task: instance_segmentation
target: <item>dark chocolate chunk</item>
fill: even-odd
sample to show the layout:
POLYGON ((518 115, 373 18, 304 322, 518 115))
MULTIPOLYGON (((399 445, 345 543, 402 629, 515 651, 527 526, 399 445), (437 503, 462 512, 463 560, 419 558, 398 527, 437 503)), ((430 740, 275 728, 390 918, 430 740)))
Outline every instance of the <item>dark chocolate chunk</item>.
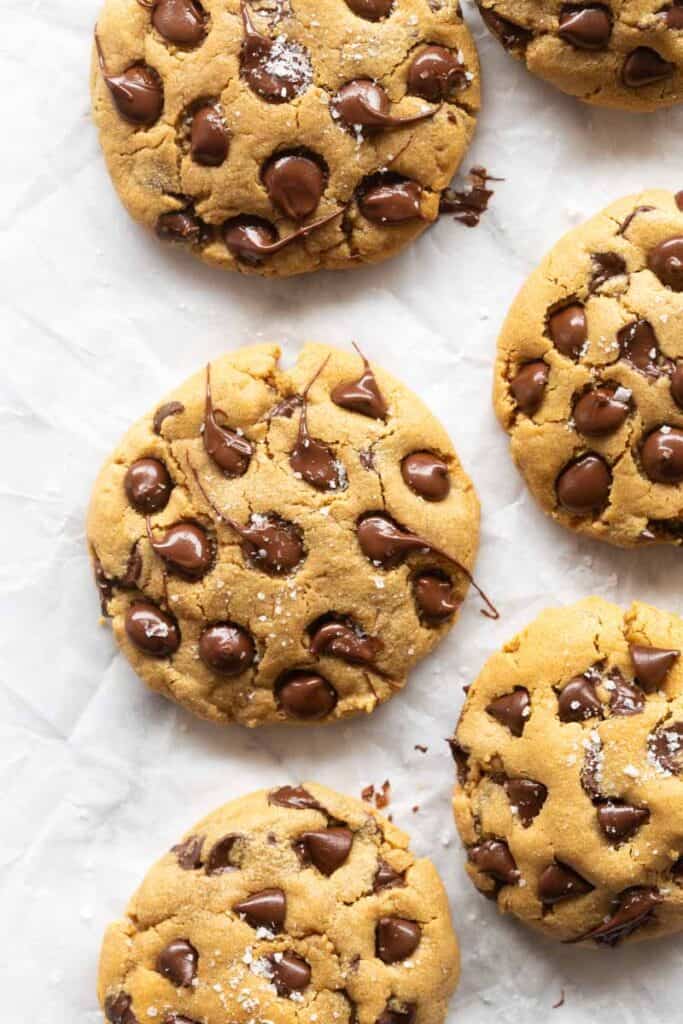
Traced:
POLYGON ((513 736, 521 737, 531 712, 531 704, 528 690, 522 687, 518 687, 511 692, 493 700, 486 708, 487 713, 497 720, 500 724, 509 729, 513 736))
POLYGON ((223 675, 230 676, 238 675, 252 666, 257 655, 253 639, 245 629, 231 622, 222 622, 205 627, 200 637, 198 650, 201 660, 210 668, 223 675))
POLYGON ((319 674, 303 670, 289 672, 277 682, 275 693, 280 708, 287 714, 295 718, 310 720, 324 718, 334 710, 338 700, 338 694, 331 684, 319 674))
POLYGON ((156 970, 170 981, 175 987, 190 987, 197 975, 198 957, 197 951, 187 939, 174 939, 158 954, 156 962, 156 970))
POLYGON ((421 937, 421 928, 417 922, 399 916, 386 916, 379 919, 376 929, 376 955, 386 964, 390 964, 403 961, 410 957, 418 947, 421 937))
POLYGON ((148 656, 163 658, 169 657, 176 652, 180 644, 180 631, 175 620, 151 602, 136 601, 128 609, 125 619, 125 631, 131 643, 148 656))
POLYGON ((558 477, 556 484, 557 497, 560 504, 566 511, 578 516, 585 516, 599 513, 607 502, 612 482, 612 476, 610 468, 602 457, 594 454, 586 454, 564 468, 558 477))

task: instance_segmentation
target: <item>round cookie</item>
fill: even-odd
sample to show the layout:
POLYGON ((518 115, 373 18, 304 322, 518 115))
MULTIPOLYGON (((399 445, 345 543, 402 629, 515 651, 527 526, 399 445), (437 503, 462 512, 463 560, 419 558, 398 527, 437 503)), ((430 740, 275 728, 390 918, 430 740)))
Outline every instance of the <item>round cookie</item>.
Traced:
POLYGON ((476 886, 506 911, 559 941, 615 945, 624 940, 657 937, 683 929, 683 664, 683 619, 637 602, 626 612, 601 598, 589 598, 569 607, 547 610, 488 661, 469 691, 452 744, 459 779, 453 802, 457 827, 468 852, 467 870, 476 886))
POLYGON ((512 306, 499 337, 493 400, 500 422, 510 435, 512 455, 540 506, 563 526, 622 547, 666 542, 680 544, 683 537, 683 193, 649 191, 620 200, 567 235, 549 253, 526 282, 512 306))
POLYGON ((108 927, 101 952, 98 993, 109 1024, 142 1024, 153 1018, 163 1024, 244 1024, 255 1021, 289 1024, 322 1021, 349 1024, 442 1024, 459 975, 459 956, 445 891, 432 862, 411 855, 407 836, 363 803, 308 782, 305 787, 285 786, 277 790, 257 792, 231 802, 208 816, 152 868, 128 906, 127 918, 108 927))
POLYGON ((683 4, 678 0, 615 0, 609 3, 571 3, 558 0, 477 0, 484 23, 512 55, 524 61, 529 71, 566 93, 593 105, 636 111, 651 111, 683 101, 683 4))
POLYGON ((93 112, 112 180, 130 214, 166 240, 180 242, 209 264, 270 276, 286 276, 322 268, 336 269, 377 262, 398 252, 438 217, 440 196, 457 170, 472 135, 479 103, 479 76, 476 49, 455 0, 227 0, 107 0, 97 25, 92 71, 93 112))
POLYGON ((414 394, 388 374, 372 368, 360 354, 307 344, 291 371, 279 370, 277 345, 252 346, 224 356, 189 379, 132 428, 105 465, 95 485, 86 531, 105 614, 112 617, 115 636, 136 672, 153 688, 204 717, 247 724, 328 721, 371 710, 404 686, 410 668, 440 640, 454 622, 467 589, 478 540, 479 505, 475 493, 443 428, 414 394))

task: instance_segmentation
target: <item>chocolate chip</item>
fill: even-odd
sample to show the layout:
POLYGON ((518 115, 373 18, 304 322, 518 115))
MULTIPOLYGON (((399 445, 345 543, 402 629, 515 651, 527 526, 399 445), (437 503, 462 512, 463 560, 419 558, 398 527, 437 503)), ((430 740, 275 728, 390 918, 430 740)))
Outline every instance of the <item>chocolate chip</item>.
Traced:
POLYGON ((262 180, 272 202, 288 217, 294 220, 303 220, 312 214, 319 204, 325 182, 325 176, 319 162, 307 156, 299 154, 275 154, 266 164, 262 173, 262 180))
POLYGON ((104 1005, 104 1011, 106 1019, 112 1024, 138 1024, 137 1019, 132 1010, 132 1000, 130 996, 124 992, 120 992, 116 995, 110 995, 106 997, 104 1005))
POLYGON ((386 964, 390 964, 403 961, 410 957, 418 947, 421 937, 421 928, 416 922, 402 917, 394 916, 386 916, 379 919, 376 929, 376 956, 386 964))
POLYGON ((350 622, 342 619, 325 616, 312 625, 310 632, 310 649, 313 654, 337 657, 353 664, 373 664, 383 645, 377 638, 369 636, 361 631, 350 622))
POLYGON ((127 497, 131 505, 141 514, 151 514, 161 511, 167 504, 173 487, 173 483, 167 469, 162 462, 154 458, 141 458, 132 463, 128 469, 124 479, 124 486, 127 497))
POLYGON ((456 54, 443 46, 430 45, 419 52, 413 60, 408 71, 407 80, 407 91, 428 101, 435 102, 446 100, 454 91, 467 86, 467 78, 465 68, 456 54))
POLYGON ((608 675, 605 685, 610 693, 610 708, 613 715, 623 717, 642 713, 645 704, 645 700, 642 690, 638 687, 627 682, 618 669, 613 669, 608 675))
POLYGON ((438 625, 450 618, 459 609, 461 602, 455 594, 452 581, 444 574, 436 571, 422 573, 414 579, 413 590, 416 603, 420 614, 428 625, 438 625))
POLYGON ((637 644, 630 644, 629 649, 637 682, 646 693, 652 693, 659 689, 664 682, 668 673, 680 655, 680 651, 672 649, 663 649, 637 644))
POLYGON ((557 497, 560 504, 567 511, 578 516, 585 516, 600 512, 608 500, 612 479, 611 471, 604 459, 596 454, 586 454, 564 468, 558 477, 556 484, 557 497))
POLYGON ((522 365, 510 383, 510 389, 518 408, 523 412, 530 416, 536 413, 543 402, 549 374, 549 368, 543 360, 536 360, 522 365))
POLYGON ((622 276, 627 273, 627 267, 624 258, 619 254, 612 252, 606 252, 604 253, 595 253, 591 255, 592 265, 592 276, 590 284, 590 289, 594 292, 598 290, 609 280, 615 277, 622 276))
POLYGON ((514 885, 519 881, 520 875, 513 857, 506 842, 498 839, 490 839, 468 850, 468 858, 477 870, 490 876, 498 882, 504 885, 514 885))
POLYGON ((403 873, 399 873, 384 860, 380 860, 378 866, 373 883, 373 891, 377 892, 384 889, 403 886, 405 885, 405 878, 403 873))
POLYGON ((649 820, 650 814, 648 810, 623 803, 610 802, 597 808, 598 824, 610 843, 616 844, 633 837, 640 827, 649 820))
POLYGON ((114 103, 121 117, 137 126, 152 126, 159 118, 163 108, 164 96, 161 78, 155 70, 146 64, 138 63, 131 65, 120 74, 114 76, 108 72, 98 36, 95 33, 95 40, 101 72, 114 103))
POLYGON ((363 362, 364 368, 363 372, 357 380, 341 383, 333 388, 330 395, 332 401, 337 405, 349 411, 355 412, 372 419, 386 420, 388 409, 375 376, 366 357, 357 349, 363 362))
POLYGON ((220 166, 226 159, 229 149, 229 137, 221 111, 216 103, 206 103, 196 110, 192 119, 190 133, 190 150, 193 160, 200 165, 215 167, 220 166))
POLYGON ((481 16, 488 28, 500 41, 507 50, 524 50, 533 37, 532 32, 520 25, 500 16, 492 9, 486 7, 478 0, 478 5, 481 16))
POLYGON ((569 358, 577 360, 581 355, 588 336, 586 315, 583 305, 577 302, 572 302, 549 315, 548 326, 549 334, 559 352, 569 358))
POLYGON ((341 215, 345 210, 340 209, 301 227, 287 236, 280 238, 277 229, 268 221, 252 215, 240 215, 225 222, 222 228, 223 239, 227 248, 235 258, 250 266, 259 266, 267 257, 277 254, 295 241, 305 238, 341 215))
POLYGON ((268 798, 268 802, 273 805, 282 806, 291 809, 304 809, 323 810, 318 802, 307 790, 300 786, 294 787, 287 785, 270 792, 268 798))
POLYGON ((648 261, 648 267, 660 280, 666 286, 677 292, 683 291, 683 236, 675 236, 664 240, 654 247, 649 254, 648 261))
POLYGON ((231 523, 243 539, 245 556, 251 564, 265 572, 276 575, 282 575, 293 571, 302 561, 305 555, 305 551, 300 531, 295 525, 273 514, 253 514, 247 526, 231 523))
POLYGON ((365 218, 373 223, 384 224, 401 224, 421 217, 421 206, 422 188, 418 183, 392 175, 381 174, 373 176, 372 181, 377 182, 366 187, 362 185, 359 190, 358 206, 361 213, 365 218))
POLYGON ((203 577, 212 567, 214 556, 214 546, 204 529, 192 522, 179 522, 165 529, 159 538, 152 533, 151 522, 147 518, 147 530, 150 543, 154 551, 164 562, 169 570, 189 580, 197 580, 203 577))
POLYGON ((168 41, 180 46, 197 46, 203 39, 206 33, 207 14, 198 0, 156 0, 153 5, 152 23, 158 32, 168 41))
POLYGON ((642 373, 653 376, 658 376, 661 372, 660 367, 661 353, 656 335, 649 322, 642 320, 637 320, 630 323, 620 330, 617 335, 621 357, 642 373))
POLYGON ((662 901, 658 889, 651 887, 636 887, 625 890, 619 897, 616 908, 608 919, 596 927, 569 942, 578 942, 590 939, 601 945, 614 946, 633 933, 652 919, 656 906, 662 901))
POLYGON ((344 468, 329 445, 312 437, 309 431, 307 414, 308 410, 308 393, 329 359, 329 356, 319 368, 303 392, 298 434, 295 445, 290 453, 289 462, 293 472, 307 483, 320 491, 339 490, 345 485, 346 477, 344 468))
POLYGON ((596 676, 585 674, 572 678, 563 688, 558 696, 558 713, 560 720, 565 723, 585 721, 593 717, 602 717, 603 707, 596 691, 596 676))
POLYGON ((209 456, 228 479, 244 475, 249 467, 253 452, 253 446, 241 433, 219 424, 217 416, 227 417, 221 409, 214 407, 211 389, 210 366, 207 366, 204 417, 202 434, 204 447, 209 456))
POLYGON ((151 602, 137 601, 129 607, 125 620, 125 630, 130 642, 145 654, 155 657, 166 658, 175 653, 180 645, 180 631, 175 620, 151 602))
POLYGON ((157 435, 161 435, 162 426, 165 419, 172 416, 179 414, 185 411, 185 407, 182 403, 175 401, 171 401, 160 406, 153 415, 153 430, 157 435))
POLYGON ((523 827, 528 828, 541 810, 547 798, 548 790, 544 784, 525 778, 507 778, 504 783, 504 788, 511 805, 515 808, 523 827))
POLYGON ((683 362, 679 362, 676 366, 673 372, 670 385, 671 396, 678 407, 683 410, 683 362))
POLYGON ((361 549, 367 558, 376 565, 386 569, 395 567, 409 554, 414 551, 424 551, 434 550, 430 543, 414 534, 401 528, 389 517, 380 513, 371 513, 361 518, 357 526, 357 536, 361 549))
POLYGON ((581 7, 565 4, 560 13, 558 34, 565 40, 578 49, 595 50, 604 49, 609 41, 612 29, 612 16, 608 8, 600 5, 581 7))
POLYGON ((391 11, 393 6, 393 0, 346 0, 347 5, 354 14, 367 20, 375 22, 387 17, 391 11))
POLYGON ((567 898, 584 895, 592 891, 594 887, 575 871, 559 861, 555 861, 544 869, 539 878, 538 889, 539 899, 546 905, 551 906, 567 898))
POLYGON ((279 417, 291 419, 296 411, 301 407, 303 399, 300 395, 292 395, 285 398, 274 406, 269 412, 266 417, 268 421, 279 417))
POLYGON ((254 641, 246 630, 230 621, 207 626, 201 634, 198 647, 200 658, 208 667, 223 675, 230 676, 238 675, 252 666, 256 656, 254 641))
POLYGON ((277 932, 281 931, 285 923, 287 903, 285 894, 281 888, 268 888, 255 893, 233 905, 233 911, 238 914, 244 916, 248 924, 255 929, 262 927, 272 932, 277 932))
POLYGON ((193 245, 198 245, 209 237, 208 227, 190 210, 181 210, 179 211, 172 211, 159 215, 156 226, 156 234, 163 241, 193 245))
POLYGON ((391 104, 386 90, 378 83, 370 79, 357 79, 349 82, 340 88, 330 102, 330 109, 333 117, 347 127, 357 131, 358 128, 375 129, 398 127, 414 124, 433 116, 439 108, 435 107, 416 114, 402 117, 391 115, 391 104))
POLYGON ((284 997, 289 996, 292 991, 300 991, 308 986, 311 976, 311 969, 306 961, 290 950, 282 953, 277 952, 270 955, 269 959, 273 975, 272 980, 279 995, 284 997))
POLYGON ((637 88, 663 81, 671 77, 675 71, 675 64, 668 62, 656 51, 648 47, 638 47, 627 56, 622 67, 622 79, 625 85, 630 88, 637 88))
POLYGON ((643 469, 648 478, 654 482, 671 485, 680 483, 683 479, 683 430, 665 425, 649 434, 641 449, 641 458, 643 469))
POLYGON ((577 430, 586 436, 597 437, 608 435, 619 429, 628 417, 630 409, 631 391, 621 386, 607 384, 593 387, 582 395, 574 406, 573 417, 577 430))
POLYGON ((668 28, 672 30, 683 30, 683 4, 676 0, 675 2, 664 9, 661 13, 668 28))
POLYGON ((257 31, 246 4, 243 0, 241 5, 244 35, 241 51, 241 72, 249 87, 268 102, 280 103, 289 101, 304 91, 312 79, 312 70, 308 55, 302 47, 282 36, 273 39, 257 31))
POLYGON ((98 589, 102 614, 108 616, 108 604, 114 594, 114 587, 120 587, 124 589, 135 589, 142 569, 142 560, 138 550, 138 542, 136 542, 129 556, 124 574, 118 577, 111 577, 107 576, 99 559, 93 551, 93 566, 96 585, 98 589))
POLYGON ((461 786, 466 782, 468 774, 469 762, 469 755, 454 738, 447 740, 453 760, 456 766, 456 772, 458 781, 461 786))
POLYGON ((232 850, 236 842, 241 837, 237 834, 232 833, 226 835, 217 841, 212 847, 206 860, 206 871, 207 875, 217 875, 234 870, 236 866, 230 860, 232 850))
POLYGON ((197 975, 198 955, 197 951, 187 939, 174 939, 158 955, 156 962, 156 970, 171 982, 175 987, 190 987, 197 975))
POLYGON ((348 858, 353 842, 353 833, 348 828, 338 827, 332 827, 324 830, 304 832, 301 837, 301 842, 307 857, 322 874, 330 876, 345 863, 348 858))
POLYGON ((329 682, 318 674, 302 670, 288 672, 277 684, 275 690, 276 698, 281 709, 290 716, 305 720, 312 720, 324 718, 334 710, 338 700, 338 694, 329 682))
POLYGON ((202 864, 202 850, 205 838, 204 836, 191 835, 179 844, 172 847, 171 851, 175 856, 179 867, 184 870, 196 870, 200 868, 202 864))
POLYGON ((522 687, 517 687, 512 692, 495 699, 487 705, 486 710, 488 714, 505 727, 516 737, 521 737, 531 712, 531 704, 528 690, 522 687))
POLYGON ((683 722, 670 722, 662 725, 651 734, 648 741, 649 753, 650 757, 662 770, 677 775, 683 773, 683 722))
POLYGON ((467 175, 468 184, 463 191, 457 191, 451 188, 445 189, 442 193, 439 204, 439 213, 444 214, 454 214, 454 220, 473 228, 479 224, 483 213, 487 210, 489 202, 494 193, 492 189, 487 187, 489 181, 500 180, 491 177, 484 167, 474 166, 467 175))
POLYGON ((426 500, 433 502, 443 501, 449 494, 451 485, 448 465, 445 460, 428 451, 418 451, 404 457, 401 463, 401 471, 404 482, 415 493, 426 500))
POLYGON ((635 207, 631 213, 627 216, 620 226, 618 234, 624 236, 634 219, 639 215, 643 213, 649 212, 654 210, 654 207, 644 205, 635 207))
POLYGON ((417 1009, 414 1004, 408 1004, 404 1010, 398 1010, 387 1007, 376 1020, 375 1024, 414 1024, 417 1009))

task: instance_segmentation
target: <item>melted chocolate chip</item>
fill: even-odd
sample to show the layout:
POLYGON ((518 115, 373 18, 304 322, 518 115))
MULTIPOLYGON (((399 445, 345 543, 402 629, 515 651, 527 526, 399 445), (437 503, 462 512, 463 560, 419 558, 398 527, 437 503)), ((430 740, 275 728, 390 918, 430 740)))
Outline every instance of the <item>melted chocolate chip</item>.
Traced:
POLYGON ((348 828, 338 827, 332 827, 324 830, 306 832, 302 834, 300 841, 307 860, 311 862, 322 874, 329 877, 347 861, 353 842, 353 833, 348 828))
POLYGON ((132 999, 127 993, 121 992, 116 995, 110 995, 106 997, 104 1005, 104 1011, 106 1019, 112 1024, 138 1024, 137 1019, 132 1010, 132 999))
POLYGON ((158 955, 156 962, 156 970, 170 981, 175 987, 190 987, 197 975, 198 953, 192 944, 186 939, 174 939, 158 955))
POLYGON ((125 620, 125 630, 130 642, 145 654, 155 657, 166 658, 175 653, 180 645, 180 631, 174 619, 152 603, 139 601, 132 604, 128 610, 125 620))
POLYGON ((336 657, 354 664, 372 665, 383 646, 379 639, 365 634, 351 622, 342 618, 325 616, 311 627, 310 651, 317 656, 323 655, 336 657))
POLYGON ((670 386, 671 395, 678 408, 683 409, 683 362, 679 362, 673 371, 670 386))
POLYGON ((549 316, 548 325, 549 334, 559 352, 569 358, 576 360, 580 357, 588 336, 587 329, 587 320, 583 305, 576 301, 556 311, 549 316))
POLYGON ((420 122, 434 115, 439 108, 433 107, 417 114, 400 117, 391 114, 391 104, 386 90, 378 83, 370 79, 355 79, 342 86, 330 102, 330 109, 333 117, 349 128, 381 129, 406 126, 420 122))
POLYGON ((374 419, 386 420, 388 409, 375 376, 369 363, 365 356, 357 349, 359 355, 363 362, 363 372, 357 380, 338 384, 332 390, 330 396, 333 402, 342 408, 374 419))
POLYGON ((272 972, 272 980, 279 995, 285 997, 294 991, 298 992, 307 987, 311 977, 311 968, 305 960, 290 950, 282 953, 275 953, 270 955, 269 959, 272 972))
POLYGON ((556 860, 542 871, 539 879, 538 890, 539 899, 547 906, 551 906, 567 898, 584 895, 592 891, 594 887, 574 870, 556 860))
POLYGON ((401 471, 404 482, 415 493, 426 500, 433 502, 443 501, 449 494, 451 485, 448 465, 446 461, 428 451, 412 452, 401 461, 401 471))
MULTIPOLYGON (((207 15, 201 4, 196 0, 156 0, 151 5, 153 10, 152 17, 152 24, 160 34, 169 42, 182 46, 197 46, 204 39, 206 32, 207 15)), ((150 6, 147 2, 142 6, 150 6)))
POLYGON ((268 421, 279 417, 291 419, 297 409, 301 408, 303 400, 300 395, 292 395, 285 398, 271 409, 267 416, 268 421))
POLYGON ((476 227, 480 222, 482 214, 487 210, 489 202, 494 193, 492 189, 487 187, 489 181, 500 180, 490 176, 484 167, 472 167, 468 175, 468 184, 464 191, 457 191, 450 188, 443 190, 439 205, 439 213, 444 214, 453 214, 455 220, 469 227, 476 227))
POLYGON ((172 211, 159 215, 156 226, 156 234, 163 241, 192 245, 197 245, 209 238, 209 229, 191 209, 187 210, 172 211))
POLYGON ((636 320, 623 327, 617 334, 621 357, 627 361, 636 369, 646 375, 657 376, 661 373, 660 366, 661 354, 656 335, 650 323, 644 320, 636 320))
POLYGON ((192 119, 190 133, 190 151, 193 159, 196 163, 206 166, 216 167, 221 165, 227 157, 229 149, 229 137, 221 111, 215 103, 206 103, 196 110, 192 119))
POLYGON ((593 387, 582 395, 574 406, 573 417, 577 430, 586 436, 599 437, 608 435, 619 429, 628 417, 630 410, 631 390, 615 385, 601 385, 593 387))
POLYGON ((300 228, 281 239, 276 228, 269 222, 251 215, 241 215, 225 222, 222 229, 223 237, 226 246, 235 258, 251 266, 257 266, 270 256, 275 255, 294 242, 304 238, 342 215, 343 209, 334 212, 300 228))
POLYGON ((598 290, 609 280, 615 277, 622 276, 627 273, 627 267, 625 261, 621 255, 613 252, 606 252, 604 253, 595 253, 591 255, 592 265, 592 276, 590 284, 590 289, 594 292, 598 290))
POLYGON ((543 402, 549 374, 549 368, 543 360, 536 360, 522 365, 510 383, 510 389, 517 406, 522 412, 530 416, 534 415, 538 410, 543 402))
POLYGON ((679 0, 674 0, 676 1, 661 12, 667 27, 672 30, 683 30, 683 3, 680 3, 679 0))
POLYGON ((666 286, 677 292, 683 291, 683 236, 676 236, 664 240, 654 247, 649 254, 648 261, 648 267, 659 279, 666 286))
POLYGON ((257 31, 245 2, 242 0, 241 6, 244 36, 241 52, 241 72, 250 88, 268 102, 279 103, 290 101, 305 90, 312 78, 310 61, 306 52, 300 45, 280 36, 275 40, 257 31))
POLYGON ((683 482, 683 430, 667 426, 663 426, 649 434, 641 449, 641 460, 644 472, 651 481, 658 483, 672 485, 683 482))
POLYGON ((441 624, 454 615, 460 606, 461 602, 455 594, 452 581, 443 574, 436 571, 422 573, 415 578, 413 585, 414 598, 420 614, 428 624, 435 625, 441 624))
POLYGON ((328 361, 329 356, 319 368, 303 392, 298 434, 295 446, 290 453, 289 462, 293 472, 307 483, 320 491, 339 490, 345 484, 345 473, 343 467, 330 447, 323 442, 312 437, 309 432, 307 415, 309 391, 328 361))
POLYGON ((622 67, 622 81, 628 88, 637 88, 663 81, 671 77, 675 71, 675 65, 667 61, 656 51, 648 47, 638 47, 627 56, 622 67))
POLYGON ((487 705, 486 710, 488 714, 505 727, 516 737, 521 737, 531 712, 531 704, 528 690, 522 687, 517 687, 512 692, 495 699, 487 705))
POLYGON ((266 572, 277 575, 287 574, 297 568, 304 558, 305 550, 299 529, 292 523, 272 515, 252 515, 248 526, 232 525, 243 538, 245 555, 252 565, 266 572))
POLYGON ((388 16, 392 9, 393 5, 393 0, 346 0, 347 5, 354 14, 366 20, 376 22, 388 16))
POLYGON ((149 518, 147 518, 147 532, 150 543, 154 551, 164 562, 169 570, 184 578, 195 580, 202 578, 212 567, 214 555, 214 546, 205 531, 199 526, 190 522, 179 522, 165 529, 160 538, 154 536, 149 518))
POLYGON ((596 691, 597 677, 591 673, 586 673, 575 677, 568 682, 558 695, 558 714, 561 722, 567 723, 584 721, 594 717, 602 717, 603 707, 596 691))
POLYGON ((610 843, 617 844, 632 838, 642 825, 649 820, 650 815, 648 810, 623 803, 609 802, 598 808, 597 813, 598 823, 602 831, 610 843))
POLYGON ((629 649, 637 682, 647 694, 660 689, 673 665, 680 656, 680 651, 672 649, 663 649, 631 643, 629 649))
POLYGON ((658 728, 650 735, 648 743, 650 758, 663 770, 679 776, 683 771, 683 722, 668 722, 658 728))
POLYGON ((618 234, 624 236, 633 221, 639 214, 649 212, 655 209, 654 207, 648 206, 639 206, 634 208, 632 212, 628 215, 620 226, 618 234))
POLYGON ((612 715, 624 717, 642 713, 645 705, 645 700, 642 690, 638 687, 627 682, 618 669, 614 669, 609 673, 605 684, 610 693, 610 707, 612 715))
POLYGON ((97 34, 95 40, 101 72, 114 103, 121 117, 137 126, 152 126, 159 118, 163 108, 164 98, 162 80, 154 69, 143 63, 132 64, 119 75, 112 75, 107 70, 103 53, 97 34))
POLYGON ((430 45, 419 52, 413 60, 408 71, 407 82, 407 91, 431 102, 445 101, 456 89, 461 89, 467 85, 467 78, 464 66, 453 51, 442 46, 430 45))
POLYGON ((655 887, 635 887, 624 891, 620 896, 615 910, 608 919, 593 929, 569 941, 578 942, 590 939, 601 945, 614 946, 633 933, 652 919, 656 906, 662 901, 659 892, 655 887))
POLYGON ((377 183, 359 190, 358 206, 361 213, 368 221, 379 224, 401 224, 421 217, 421 206, 422 188, 417 182, 386 175, 372 176, 377 183))
POLYGON ((399 873, 384 860, 380 860, 378 866, 373 883, 373 891, 377 892, 384 889, 403 886, 405 885, 405 878, 403 873, 399 873))
POLYGON ((379 1016, 374 1024, 414 1024, 417 1010, 415 1004, 410 1004, 403 1010, 398 1010, 387 1007, 379 1016))
POLYGON ((490 839, 468 850, 468 858, 477 870, 490 876, 498 882, 504 885, 514 885, 519 881, 520 875, 513 857, 506 842, 498 839, 490 839))
POLYGON ((262 180, 271 200, 287 217, 297 221, 303 220, 312 214, 319 204, 325 182, 325 176, 319 162, 307 156, 299 154, 276 154, 266 164, 262 173, 262 180))
POLYGON ((390 964, 403 961, 410 957, 418 947, 421 937, 421 928, 416 922, 402 917, 394 916, 386 916, 379 919, 376 929, 376 956, 386 964, 390 964))
POLYGON ((162 427, 164 420, 169 417, 180 414, 186 410, 182 403, 175 401, 171 401, 160 406, 156 411, 153 418, 153 430, 157 435, 161 435, 162 427))
POLYGON ((456 773, 458 781, 461 786, 466 782, 469 768, 469 755, 454 738, 447 740, 453 760, 456 766, 456 773))
POLYGON ((214 407, 212 399, 210 375, 210 366, 207 365, 204 421, 202 435, 205 449, 211 458, 227 477, 232 478, 244 475, 248 469, 253 453, 253 446, 241 433, 219 424, 217 416, 227 417, 222 410, 214 407))
POLYGON ((136 542, 129 556, 124 575, 119 577, 108 577, 105 572, 99 559, 93 550, 93 565, 95 580, 99 595, 102 615, 109 616, 108 604, 114 594, 115 587, 120 587, 124 589, 132 589, 136 587, 142 567, 142 560, 138 550, 138 543, 136 542))
POLYGON ((307 790, 300 786, 294 787, 288 785, 270 792, 268 798, 268 802, 273 805, 282 806, 291 809, 311 809, 320 811, 322 808, 318 802, 307 790))
POLYGON ((556 488, 559 503, 567 511, 578 516, 585 516, 600 512, 608 500, 612 479, 611 471, 602 457, 594 454, 586 454, 564 468, 557 479, 556 488))
POLYGON ((263 927, 272 932, 277 932, 281 931, 285 923, 287 903, 285 894, 281 888, 269 888, 257 892, 233 905, 233 911, 244 917, 249 925, 255 929, 263 927))
POLYGON ((141 458, 132 463, 128 469, 124 479, 124 488, 129 501, 136 511, 142 514, 149 514, 161 511, 167 504, 173 487, 173 483, 167 469, 161 461, 153 458, 141 458))
POLYGON ((560 13, 558 34, 565 40, 578 49, 595 50, 600 50, 606 47, 612 31, 612 17, 609 9, 601 5, 595 5, 583 7, 576 7, 572 5, 565 5, 560 13))
POLYGON ((516 51, 525 49, 533 37, 532 32, 520 25, 500 16, 493 10, 486 7, 478 0, 478 6, 482 18, 489 29, 500 41, 506 49, 516 51))
POLYGON ((238 834, 227 834, 216 842, 212 847, 206 860, 206 874, 212 876, 235 870, 236 866, 231 861, 231 855, 234 845, 240 837, 238 834))
POLYGON ((276 685, 275 694, 280 708, 287 714, 295 718, 306 720, 314 720, 324 718, 334 710, 338 700, 338 694, 329 682, 320 675, 302 670, 288 672, 276 685))
POLYGON ((376 565, 386 569, 397 567, 411 552, 418 551, 423 552, 435 550, 431 543, 408 531, 402 529, 389 517, 380 513, 363 516, 357 526, 357 536, 363 554, 376 565))
POLYGON ((202 862, 202 850, 205 838, 204 836, 191 835, 179 844, 172 847, 171 851, 175 856, 178 864, 180 868, 187 871, 200 869, 202 862))
POLYGON ((515 808, 523 827, 528 828, 540 812, 547 798, 548 790, 544 784, 525 778, 507 778, 504 783, 504 788, 511 805, 515 808))
POLYGON ((246 630, 232 622, 223 622, 207 626, 201 634, 198 647, 200 657, 206 666, 225 676, 235 676, 245 671, 253 665, 256 655, 254 641, 246 630))

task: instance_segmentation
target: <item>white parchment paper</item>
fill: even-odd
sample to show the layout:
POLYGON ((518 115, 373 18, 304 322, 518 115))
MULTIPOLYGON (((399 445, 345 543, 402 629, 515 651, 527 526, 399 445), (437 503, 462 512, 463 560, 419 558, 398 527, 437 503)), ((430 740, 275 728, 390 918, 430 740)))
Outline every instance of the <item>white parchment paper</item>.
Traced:
POLYGON ((448 888, 463 953, 463 981, 453 1001, 449 1023, 566 1021, 570 1024, 672 1022, 679 1019, 683 938, 604 953, 545 945, 478 896, 465 876, 449 807, 453 768, 444 740, 453 728, 462 700, 462 685, 473 679, 489 654, 544 607, 595 593, 625 603, 636 597, 682 612, 679 550, 623 552, 573 537, 545 519, 529 498, 508 456, 507 439, 494 421, 489 398, 496 334, 508 305, 526 274, 561 233, 621 195, 647 187, 683 188, 683 110, 636 116, 587 109, 532 79, 488 37, 472 7, 465 12, 481 46, 485 102, 476 141, 465 166, 480 162, 505 179, 480 227, 472 231, 445 219, 402 256, 377 268, 276 283, 213 272, 173 249, 163 248, 128 219, 108 181, 88 112, 87 69, 97 0, 1 0, 0 101, 5 126, 0 165, 0 300, 2 311, 0 538, 0 763, 2 774, 0 865, 2 1016, 18 1024, 90 1024, 100 1019, 95 996, 96 964, 102 928, 123 906, 148 866, 195 820, 218 804, 254 788, 311 778, 356 795, 369 782, 391 781, 393 818, 412 833, 415 849, 434 858, 448 888), (277 340, 290 360, 304 338, 346 346, 352 338, 415 389, 444 421, 483 501, 483 537, 476 574, 502 611, 499 623, 483 619, 472 596, 455 630, 399 697, 367 719, 324 729, 247 731, 206 725, 144 690, 97 621, 98 606, 86 558, 83 519, 91 485, 100 462, 132 420, 147 411, 165 391, 220 351, 260 339, 277 340))

